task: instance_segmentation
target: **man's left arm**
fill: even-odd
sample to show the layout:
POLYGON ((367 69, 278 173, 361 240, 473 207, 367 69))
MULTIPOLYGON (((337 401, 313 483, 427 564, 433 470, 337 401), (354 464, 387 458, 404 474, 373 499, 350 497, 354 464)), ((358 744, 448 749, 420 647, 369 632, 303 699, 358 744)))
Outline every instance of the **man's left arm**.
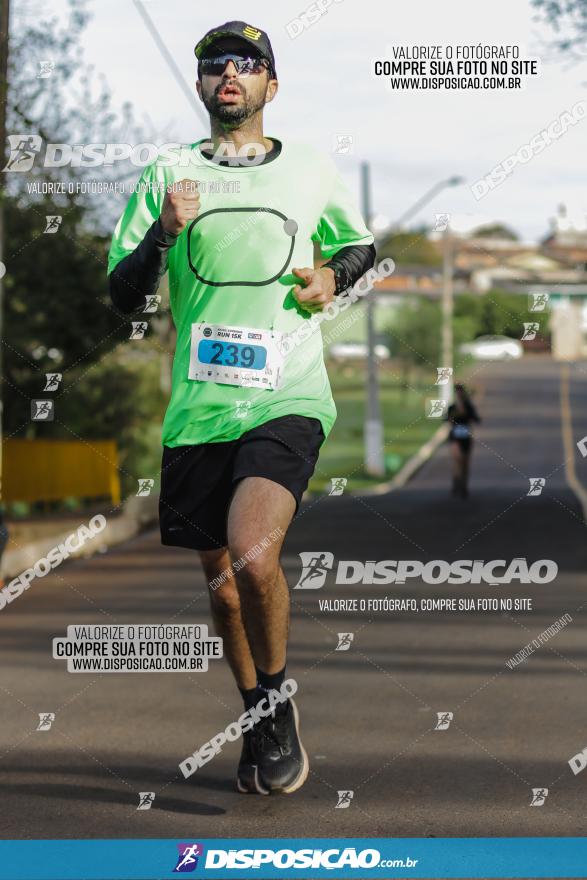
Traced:
POLYGON ((347 289, 354 286, 359 279, 374 265, 376 254, 375 245, 372 243, 368 245, 352 245, 344 247, 320 268, 331 268, 334 273, 336 285, 335 295, 337 295, 347 289))
POLYGON ((298 285, 292 290, 296 299, 309 312, 322 311, 338 294, 351 287, 374 265, 376 254, 373 239, 351 195, 336 171, 332 178, 331 192, 312 239, 319 242, 323 255, 327 257, 327 262, 318 269, 309 268, 293 269, 294 273, 304 284, 298 285))

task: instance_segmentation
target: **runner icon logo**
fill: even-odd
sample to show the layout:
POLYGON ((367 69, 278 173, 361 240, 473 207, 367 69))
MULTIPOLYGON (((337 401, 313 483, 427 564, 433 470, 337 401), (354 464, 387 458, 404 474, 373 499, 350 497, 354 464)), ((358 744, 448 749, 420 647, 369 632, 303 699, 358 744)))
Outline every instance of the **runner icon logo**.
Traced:
POLYGON ((51 729, 52 724, 55 719, 55 713, 39 713, 39 723, 36 729, 38 731, 47 731, 51 729))
POLYGON ((46 60, 44 61, 39 61, 39 72, 37 75, 37 79, 45 79, 50 77, 53 72, 55 68, 55 62, 51 60, 46 60))
POLYGON ((186 844, 186 843, 177 844, 179 852, 177 863, 173 871, 175 873, 182 873, 193 872, 196 868, 198 864, 198 860, 203 854, 203 848, 201 844, 197 843, 186 844))
POLYGON ((34 421, 54 421, 54 401, 50 400, 31 400, 31 419, 34 421))
POLYGON ((540 496, 544 487, 546 482, 545 478, 529 478, 530 487, 527 496, 540 496))
POLYGON ((62 216, 58 215, 46 215, 46 225, 43 233, 55 234, 58 230, 61 224, 62 220, 62 216))
POLYGON ((150 809, 154 801, 155 797, 155 792, 139 792, 139 805, 137 806, 137 810, 146 810, 150 809))
POLYGON ((538 331, 539 331, 540 325, 538 322, 523 322, 524 330, 521 339, 523 341, 531 341, 535 339, 538 331))
POLYGON ((26 172, 32 169, 35 159, 41 148, 42 144, 42 140, 40 136, 36 135, 30 135, 17 134, 8 136, 10 151, 10 155, 3 171, 18 172, 26 172))
POLYGON ((354 633, 338 633, 338 643, 335 651, 348 651, 354 638, 354 633))
POLYGON ((454 714, 451 712, 437 712, 437 722, 435 730, 447 730, 450 726, 450 724, 454 717, 454 714))
POLYGON ((55 391, 59 389, 59 386, 62 380, 62 373, 45 373, 46 383, 43 391, 55 391))
POLYGON ((529 299, 529 312, 535 312, 544 311, 548 305, 549 299, 549 294, 540 292, 538 293, 531 293, 528 295, 529 299))
POLYGON ((161 302, 161 296, 157 294, 153 294, 145 297, 145 307, 143 308, 143 312, 148 313, 152 313, 156 312, 161 302))
POLYGON ((450 221, 450 214, 444 213, 436 213, 435 216, 435 221, 433 231, 438 232, 442 232, 447 231, 450 221))
POLYGON ((249 413, 252 404, 252 400, 235 400, 235 418, 245 419, 249 413))
POLYGON ((344 155, 353 153, 353 135, 344 135, 336 134, 333 139, 333 151, 337 154, 344 155))
POLYGON ((453 368, 449 367, 437 367, 437 379, 435 383, 437 385, 447 385, 453 373, 453 368))
POLYGON ((547 796, 549 791, 547 788, 532 788, 532 799, 529 806, 540 806, 544 805, 547 796))
POLYGON ((334 561, 334 557, 332 553, 326 552, 304 552, 299 554, 303 568, 299 580, 293 589, 318 589, 324 586, 328 570, 332 569, 334 561))
POLYGON ((346 790, 342 791, 337 791, 338 801, 335 807, 337 809, 344 809, 349 807, 352 799, 354 796, 354 791, 350 790, 346 790))
POLYGON ((336 478, 331 478, 331 488, 328 494, 332 496, 342 495, 347 484, 347 478, 341 477, 336 478))
POLYGON ((428 401, 429 407, 427 414, 427 418, 442 418, 446 410, 447 406, 447 401, 440 399, 431 399, 428 401))
POLYGON ((128 339, 143 339, 146 331, 148 327, 148 322, 142 321, 137 322, 131 322, 132 326, 131 333, 128 339))

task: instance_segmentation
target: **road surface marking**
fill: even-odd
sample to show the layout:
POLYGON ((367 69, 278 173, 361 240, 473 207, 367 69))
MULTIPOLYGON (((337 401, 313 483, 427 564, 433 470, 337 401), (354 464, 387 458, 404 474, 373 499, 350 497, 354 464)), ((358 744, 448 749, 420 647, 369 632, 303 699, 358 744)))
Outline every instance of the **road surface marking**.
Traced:
POLYGON ((587 521, 587 491, 577 477, 575 463, 575 447, 573 439, 572 418, 570 398, 569 365, 565 363, 561 368, 561 378, 560 387, 562 434, 565 457, 565 474, 568 485, 577 497, 581 505, 584 520, 587 521))

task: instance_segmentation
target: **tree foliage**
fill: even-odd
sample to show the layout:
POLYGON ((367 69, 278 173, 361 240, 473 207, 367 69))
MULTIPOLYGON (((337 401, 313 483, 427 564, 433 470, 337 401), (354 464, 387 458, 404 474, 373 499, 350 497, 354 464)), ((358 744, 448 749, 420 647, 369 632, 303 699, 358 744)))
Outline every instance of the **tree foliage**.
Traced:
POLYGON ((442 264, 442 257, 439 247, 427 237, 427 232, 394 232, 380 243, 377 248, 378 258, 391 257, 397 265, 438 266, 442 264))
POLYGON ((516 232, 506 225, 499 223, 481 225, 472 231, 471 236, 475 238, 479 237, 499 239, 505 239, 515 241, 519 240, 519 237, 516 232))
POLYGON ((531 0, 533 7, 538 10, 540 20, 552 26, 556 34, 554 44, 558 51, 569 57, 584 58, 587 35, 587 0, 531 0))
MULTIPOLYGON (((91 176, 103 179, 103 170, 71 167, 47 168, 37 161, 29 172, 6 174, 5 209, 3 374, 4 436, 78 436, 104 434, 104 414, 111 407, 115 382, 111 374, 105 384, 97 366, 130 332, 129 319, 116 312, 109 299, 106 276, 106 261, 113 212, 103 210, 110 197, 31 193, 31 185, 51 183, 65 184, 91 176), (30 399, 48 396, 43 394, 46 372, 62 372, 64 381, 55 394, 55 422, 31 422, 30 399), (45 232, 48 216, 61 216, 61 223, 56 233, 45 232), (78 405, 70 403, 77 395, 78 405)), ((14 16, 10 41, 10 71, 7 112, 7 133, 40 135, 46 143, 118 142, 123 137, 138 137, 129 108, 114 109, 106 84, 85 66, 79 40, 88 20, 85 0, 70 0, 68 22, 49 17, 14 16), (53 59, 55 66, 49 78, 38 78, 40 61, 53 59)), ((120 405, 116 420, 108 422, 110 437, 125 429, 124 408, 128 411, 125 422, 132 423, 131 403, 121 365, 119 369, 120 405)))
MULTIPOLYGON (((523 332, 523 322, 529 320, 526 297, 497 290, 493 290, 481 295, 467 293, 456 295, 454 304, 453 333, 455 351, 462 344, 483 335, 503 335, 520 339, 523 332)), ((388 329, 388 340, 393 356, 399 358, 406 368, 412 366, 435 370, 441 363, 441 311, 440 302, 419 298, 403 304, 396 313, 392 324, 388 329)))

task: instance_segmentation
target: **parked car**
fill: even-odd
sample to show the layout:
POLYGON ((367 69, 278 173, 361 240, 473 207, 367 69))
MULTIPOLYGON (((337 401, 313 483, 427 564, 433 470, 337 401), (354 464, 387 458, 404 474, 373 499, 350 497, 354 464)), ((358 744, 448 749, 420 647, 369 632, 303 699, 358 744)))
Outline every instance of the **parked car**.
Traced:
POLYGON ((477 360, 503 360, 518 359, 523 356, 523 346, 520 340, 504 336, 495 336, 488 335, 479 337, 472 342, 461 345, 459 348, 460 353, 470 355, 477 360))
MULTIPOLYGON (((332 345, 329 350, 329 357, 339 360, 353 360, 366 359, 368 353, 366 344, 357 342, 348 342, 346 343, 337 343, 332 345)), ((390 351, 388 347, 382 344, 376 344, 374 348, 375 356, 379 359, 384 360, 390 358, 390 351)))

